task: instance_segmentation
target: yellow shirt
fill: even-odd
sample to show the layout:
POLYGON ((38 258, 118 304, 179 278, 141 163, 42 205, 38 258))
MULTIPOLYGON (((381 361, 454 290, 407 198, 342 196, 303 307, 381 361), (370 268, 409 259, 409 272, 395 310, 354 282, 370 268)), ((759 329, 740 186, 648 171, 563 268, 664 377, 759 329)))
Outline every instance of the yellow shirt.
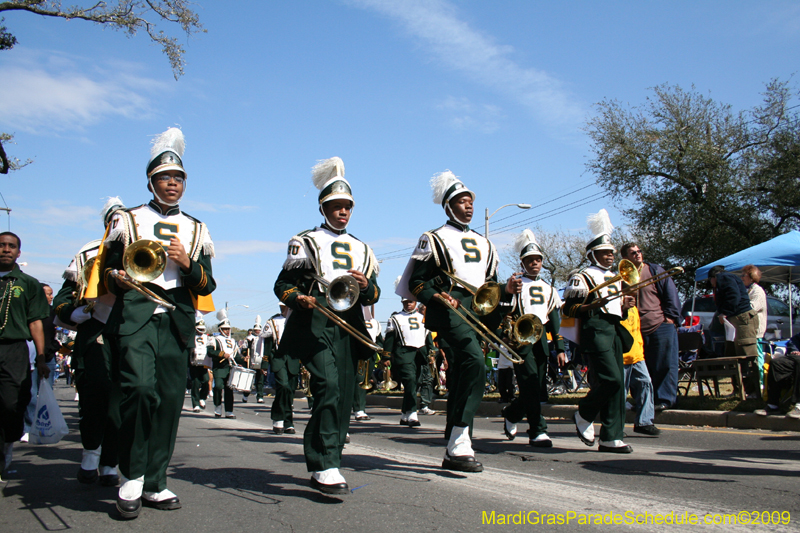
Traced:
POLYGON ((644 360, 643 339, 640 328, 640 319, 637 307, 632 307, 628 312, 628 318, 620 323, 630 332, 634 340, 631 350, 623 355, 623 359, 624 365, 630 365, 644 360))

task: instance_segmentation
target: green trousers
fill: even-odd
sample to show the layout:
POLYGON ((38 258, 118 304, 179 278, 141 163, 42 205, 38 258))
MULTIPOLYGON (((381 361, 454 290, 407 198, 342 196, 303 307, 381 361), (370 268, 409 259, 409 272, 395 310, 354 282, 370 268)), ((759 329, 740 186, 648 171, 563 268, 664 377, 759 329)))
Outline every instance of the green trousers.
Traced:
POLYGON ((116 357, 119 364, 119 375, 122 398, 120 403, 119 470, 128 480, 144 476, 144 491, 159 492, 166 489, 166 471, 173 453, 180 415, 185 393, 187 359, 185 349, 180 340, 180 335, 167 312, 152 316, 139 331, 130 335, 116 337, 116 357))
POLYGON ((420 407, 423 408, 427 407, 434 401, 434 377, 431 373, 430 366, 426 360, 419 368, 418 384, 420 400, 420 407))
POLYGON ((594 421, 600 414, 601 430, 599 436, 602 441, 622 440, 624 432, 626 391, 624 385, 623 348, 621 339, 616 337, 613 344, 612 349, 604 351, 584 352, 584 356, 588 357, 590 369, 594 376, 596 381, 587 394, 579 403, 579 412, 582 418, 588 421, 594 421))
POLYGON ((404 393, 402 405, 402 413, 417 412, 417 401, 418 349, 413 347, 399 347, 392 357, 392 376, 403 385, 404 393))
POLYGON ((440 344, 445 350, 449 365, 448 380, 447 423, 445 431, 445 438, 449 439, 452 427, 469 427, 471 436, 474 417, 481 403, 485 389, 486 369, 485 358, 476 334, 466 323, 446 331, 439 332, 440 344))
POLYGON ((547 358, 539 342, 533 348, 529 345, 520 348, 517 352, 525 361, 520 364, 514 364, 513 369, 516 376, 520 394, 503 410, 504 417, 510 422, 516 424, 526 417, 529 425, 528 436, 533 438, 547 431, 547 425, 541 413, 540 392, 544 388, 547 368, 547 358))
MULTIPOLYGON (((353 402, 352 411, 354 412, 365 411, 366 405, 366 396, 368 391, 360 387, 365 378, 364 373, 358 373, 356 376, 356 382, 354 388, 353 402)), ((367 361, 367 382, 370 382, 375 365, 374 357, 367 361)))
POLYGON ((119 413, 120 389, 118 384, 112 383, 110 370, 112 353, 111 343, 105 340, 101 335, 104 324, 94 319, 82 323, 78 329, 72 361, 73 371, 76 388, 79 395, 79 427, 82 445, 85 450, 95 450, 102 445, 99 466, 116 467, 119 461, 118 451, 119 413))
POLYGON ((310 390, 314 398, 312 414, 304 433, 304 450, 307 468, 311 472, 340 467, 342 450, 349 427, 357 362, 353 355, 355 351, 352 343, 357 342, 339 327, 329 329, 327 338, 320 338, 312 356, 308 359, 303 359, 303 363, 311 375, 310 390))
POLYGON ((270 363, 273 374, 275 378, 275 395, 271 409, 271 419, 274 421, 284 421, 284 427, 294 427, 293 420, 293 405, 294 395, 297 385, 297 380, 300 370, 300 360, 285 355, 278 357, 273 357, 270 363))
POLYGON ((204 366, 195 366, 191 365, 189 368, 189 372, 191 380, 191 400, 193 408, 196 407, 200 407, 200 400, 204 401, 207 399, 209 392, 208 384, 210 379, 208 369, 204 366))
POLYGON ((233 412, 234 402, 234 391, 226 385, 228 385, 231 371, 229 366, 228 368, 221 367, 214 370, 213 399, 215 407, 224 404, 224 409, 226 413, 233 412))

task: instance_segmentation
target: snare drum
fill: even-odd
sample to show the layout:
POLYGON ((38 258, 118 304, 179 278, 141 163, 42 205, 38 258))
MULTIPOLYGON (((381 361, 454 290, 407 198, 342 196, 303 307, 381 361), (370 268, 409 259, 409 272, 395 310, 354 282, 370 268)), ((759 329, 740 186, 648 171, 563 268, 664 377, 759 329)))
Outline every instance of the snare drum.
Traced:
POLYGON ((235 366, 231 368, 228 386, 230 389, 242 392, 251 392, 251 391, 255 376, 255 371, 241 366, 235 366))

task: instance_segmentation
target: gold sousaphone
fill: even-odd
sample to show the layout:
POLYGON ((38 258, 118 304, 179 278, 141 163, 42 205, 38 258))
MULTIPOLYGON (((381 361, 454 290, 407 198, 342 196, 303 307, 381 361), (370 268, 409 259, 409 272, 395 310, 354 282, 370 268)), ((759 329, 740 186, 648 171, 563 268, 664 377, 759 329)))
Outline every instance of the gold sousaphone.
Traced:
MULTIPOLYGON (((473 295, 471 309, 478 317, 485 316, 493 312, 499 304, 501 295, 501 286, 495 282, 487 282, 477 288, 450 272, 443 271, 450 279, 462 286, 473 295)), ((506 352, 506 357, 515 364, 520 364, 525 361, 509 346, 505 343, 477 318, 468 313, 463 313, 449 302, 437 294, 436 298, 455 313, 473 330, 499 353, 502 347, 506 352)))
POLYGON ((156 241, 148 239, 140 239, 129 245, 124 252, 123 261, 124 274, 117 270, 112 270, 110 274, 121 283, 142 294, 151 301, 160 305, 171 311, 175 310, 175 305, 165 300, 144 286, 143 283, 153 281, 163 274, 166 267, 167 257, 162 244, 156 241))

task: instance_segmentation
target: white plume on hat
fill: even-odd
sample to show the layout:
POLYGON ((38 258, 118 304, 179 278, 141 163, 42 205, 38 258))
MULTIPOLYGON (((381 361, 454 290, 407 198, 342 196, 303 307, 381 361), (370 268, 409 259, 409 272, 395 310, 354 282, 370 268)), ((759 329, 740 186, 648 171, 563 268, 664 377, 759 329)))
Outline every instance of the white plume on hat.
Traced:
POLYGON ((394 286, 395 290, 396 290, 401 280, 402 276, 403 275, 399 275, 394 281, 394 286))
POLYGON ((122 201, 119 197, 108 197, 103 207, 100 212, 101 219, 102 219, 105 225, 108 221, 108 217, 112 212, 125 207, 122 201))
POLYGON ((430 184, 432 191, 432 199, 434 203, 439 204, 443 202, 445 194, 450 187, 457 182, 461 182, 462 181, 449 170, 444 170, 446 171, 434 175, 430 180, 430 184))
POLYGON ((345 168, 342 159, 338 157, 334 157, 324 160, 318 160, 317 164, 312 169, 312 181, 318 190, 322 190, 332 179, 337 178, 344 179, 345 173, 345 168))
POLYGON ((606 209, 601 209, 598 213, 589 215, 587 218, 587 224, 589 229, 594 237, 597 237, 601 235, 608 235, 610 236, 614 228, 611 223, 609 215, 606 209))
POLYGON ((167 151, 175 152, 182 160, 185 149, 185 141, 183 133, 179 128, 172 127, 153 138, 150 154, 150 159, 148 164, 161 154, 167 151))
POLYGON ((262 325, 261 320, 262 320, 260 315, 257 315, 255 321, 255 325, 254 323, 253 329, 262 329, 262 325))
POLYGON ((535 244, 539 247, 534 234, 530 229, 525 229, 517 236, 514 243, 514 247, 517 255, 520 255, 526 247, 530 244, 535 244))

